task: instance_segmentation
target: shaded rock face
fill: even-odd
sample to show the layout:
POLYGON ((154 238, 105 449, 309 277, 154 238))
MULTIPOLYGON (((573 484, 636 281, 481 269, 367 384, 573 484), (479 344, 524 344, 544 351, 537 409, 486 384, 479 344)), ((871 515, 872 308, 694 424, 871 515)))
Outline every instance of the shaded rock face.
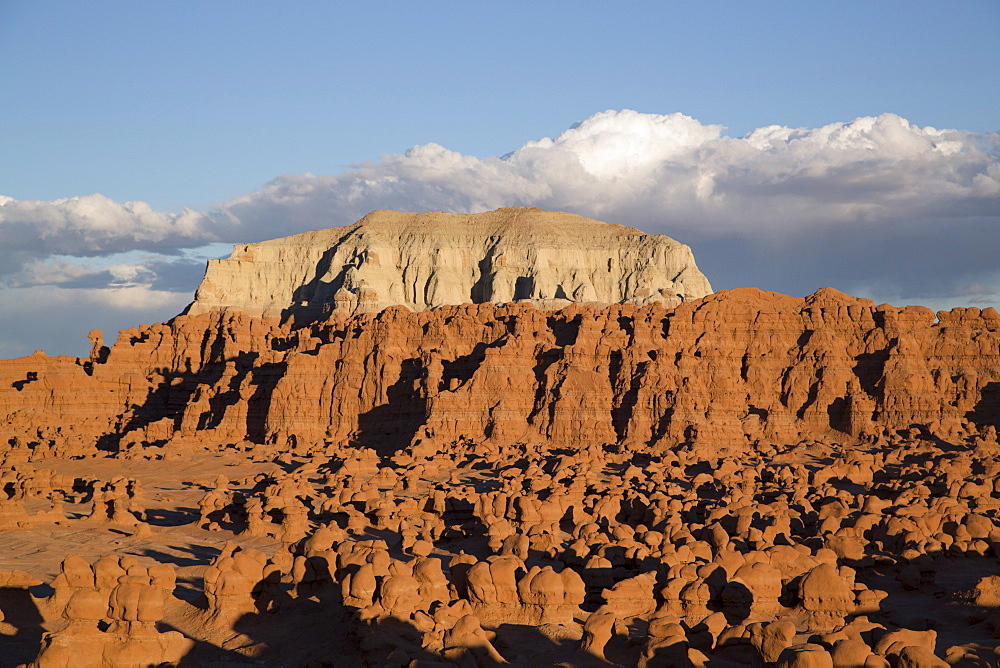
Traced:
POLYGON ((443 305, 528 300, 543 308, 558 308, 573 303, 660 303, 670 306, 711 293, 711 285, 696 265, 690 248, 667 237, 569 214, 529 208, 509 208, 481 214, 409 213, 377 210, 352 225, 321 230, 260 243, 236 246, 229 259, 211 260, 188 314, 195 315, 218 309, 238 309, 254 317, 295 316, 314 317, 328 313, 376 312, 395 304, 419 311, 443 305))
POLYGON ((993 309, 957 309, 936 315, 921 307, 894 308, 825 289, 804 299, 745 289, 723 292, 667 310, 661 305, 572 306, 558 311, 542 311, 529 304, 451 306, 417 313, 396 306, 379 313, 348 315, 337 312, 307 326, 218 311, 124 331, 111 349, 96 345, 91 360, 37 355, 0 362, 0 400, 5 442, 61 453, 99 446, 112 449, 140 443, 250 442, 309 447, 349 443, 391 449, 462 440, 478 443, 541 443, 578 448, 608 444, 669 448, 682 444, 714 450, 827 438, 869 440, 918 426, 925 437, 960 438, 997 425, 996 396, 1000 381, 1000 318, 993 309))

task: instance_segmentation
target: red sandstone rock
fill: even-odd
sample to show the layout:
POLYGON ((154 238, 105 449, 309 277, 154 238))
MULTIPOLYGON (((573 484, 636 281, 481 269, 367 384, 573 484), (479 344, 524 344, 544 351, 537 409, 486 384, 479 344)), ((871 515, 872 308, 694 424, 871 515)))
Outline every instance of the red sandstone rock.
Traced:
MULTIPOLYGON (((898 598, 918 597, 935 616, 944 603, 980 642, 995 631, 996 577, 979 571, 953 593, 960 558, 994 570, 1000 506, 997 385, 1000 381, 1000 320, 984 310, 932 316, 920 308, 895 309, 824 289, 804 300, 740 289, 668 309, 655 305, 541 311, 526 304, 449 306, 414 314, 401 308, 305 323, 256 320, 234 312, 189 316, 128 331, 107 351, 96 335, 90 359, 30 357, 0 363, 0 388, 5 448, 0 454, 0 528, 19 546, 35 530, 104 532, 108 557, 65 557, 51 597, 37 599, 38 612, 52 629, 38 660, 66 666, 79 646, 98 647, 103 661, 169 661, 178 646, 150 627, 167 618, 211 639, 201 646, 271 659, 296 641, 252 636, 296 611, 329 616, 350 627, 356 654, 377 665, 427 665, 435 660, 536 663, 608 660, 646 666, 763 659, 783 665, 938 665, 936 632, 955 632, 899 613, 898 598), (166 506, 127 467, 237 452, 246 464, 270 463, 273 473, 226 471, 197 478, 178 527, 156 514, 166 506), (193 549, 188 571, 138 564, 131 553, 172 540, 176 532, 223 550, 214 560, 193 549), (101 454, 79 466, 117 465, 120 472, 63 477, 40 466, 101 454), (181 576, 203 608, 171 597, 181 576)), ((0 572, 0 588, 28 587, 38 582, 0 572)), ((949 661, 979 661, 972 648, 945 651, 949 661)), ((308 660, 327 663, 334 654, 316 651, 308 660)), ((287 638, 305 637, 303 629, 286 628, 287 638)), ((0 632, 21 630, 4 618, 0 632)))
POLYGON ((666 310, 658 306, 571 307, 554 313, 520 305, 451 306, 414 314, 396 306, 378 314, 338 317, 299 329, 230 312, 178 317, 171 322, 124 332, 103 361, 36 356, 0 362, 0 395, 9 437, 83 451, 97 443, 180 442, 210 435, 213 440, 294 442, 306 446, 348 438, 374 443, 390 432, 399 447, 422 441, 444 442, 462 437, 478 442, 513 442, 524 438, 583 446, 613 442, 631 444, 790 442, 807 435, 870 436, 915 424, 932 425, 942 434, 970 433, 990 383, 1000 382, 1000 324, 979 314, 942 327, 921 311, 880 306, 825 289, 803 300, 752 290, 733 290, 666 310), (283 342, 310 340, 304 351, 283 342))

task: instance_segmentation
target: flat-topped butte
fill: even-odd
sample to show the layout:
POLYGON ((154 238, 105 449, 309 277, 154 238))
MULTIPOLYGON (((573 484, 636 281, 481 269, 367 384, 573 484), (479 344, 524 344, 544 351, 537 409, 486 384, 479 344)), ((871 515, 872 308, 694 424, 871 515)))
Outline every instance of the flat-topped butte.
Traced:
POLYGON ((712 293, 710 283, 697 267, 690 248, 668 237, 567 213, 530 208, 505 208, 480 214, 408 213, 380 209, 351 225, 324 229, 265 242, 237 245, 229 259, 209 260, 204 278, 187 313, 197 314, 219 309, 239 309, 253 316, 274 317, 290 314, 318 315, 332 311, 374 312, 396 304, 417 311, 453 304, 530 300, 541 308, 560 308, 571 303, 609 304, 658 302, 670 307, 712 293))

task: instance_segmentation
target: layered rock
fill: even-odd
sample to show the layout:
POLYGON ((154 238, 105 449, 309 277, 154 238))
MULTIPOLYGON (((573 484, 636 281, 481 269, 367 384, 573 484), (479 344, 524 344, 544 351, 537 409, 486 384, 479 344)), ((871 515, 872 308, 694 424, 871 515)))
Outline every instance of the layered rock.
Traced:
POLYGON ((410 213, 382 210, 373 212, 352 225, 315 231, 265 242, 236 246, 230 258, 209 261, 205 277, 186 313, 194 315, 218 309, 238 309, 257 318, 290 315, 310 317, 330 313, 376 312, 395 304, 417 311, 444 305, 529 300, 544 308, 556 308, 573 303, 660 303, 670 306, 711 293, 709 282, 697 267, 689 247, 664 236, 568 214, 529 208, 508 208, 482 214, 410 213))
POLYGON ((241 442, 291 444, 309 448, 351 443, 396 448, 464 439, 476 443, 541 443, 582 448, 611 443, 669 448, 684 443, 716 450, 832 438, 840 442, 878 438, 915 427, 944 439, 965 438, 993 428, 1000 419, 1000 318, 993 309, 957 309, 935 315, 925 308, 880 306, 826 288, 804 299, 745 289, 718 293, 668 310, 661 305, 572 306, 558 311, 542 311, 529 304, 451 306, 417 313, 397 306, 376 314, 333 315, 307 326, 218 311, 121 332, 118 343, 88 360, 40 355, 0 362, 0 401, 4 442, 32 448, 34 455, 99 446, 113 449, 144 443, 241 442))
POLYGON ((676 307, 622 305, 543 311, 526 304, 453 306, 415 313, 396 306, 378 314, 338 315, 305 325, 218 311, 124 332, 109 350, 96 333, 90 359, 30 357, 0 363, 0 398, 8 447, 0 451, 0 532, 29 568, 34 541, 89 539, 65 558, 45 597, 30 573, 0 572, 0 632, 14 664, 65 666, 91 656, 95 665, 218 665, 246 659, 258 664, 481 665, 871 665, 989 665, 998 623, 995 549, 1000 545, 1000 446, 997 442, 1000 324, 993 310, 930 311, 880 306, 826 289, 802 300, 749 289, 722 293, 676 307), (174 598, 175 571, 164 563, 137 562, 135 551, 177 560, 185 585, 174 598), (82 454, 108 458, 61 461, 82 454))

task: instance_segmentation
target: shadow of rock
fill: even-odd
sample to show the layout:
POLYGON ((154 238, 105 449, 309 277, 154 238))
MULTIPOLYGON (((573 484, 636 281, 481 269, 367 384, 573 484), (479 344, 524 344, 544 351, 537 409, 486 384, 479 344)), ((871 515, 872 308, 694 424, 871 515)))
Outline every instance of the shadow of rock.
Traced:
POLYGON ((0 634, 0 666, 11 667, 30 662, 38 653, 43 632, 43 619, 30 590, 21 588, 0 588, 0 634), (13 636, 7 632, 12 630, 13 636))

